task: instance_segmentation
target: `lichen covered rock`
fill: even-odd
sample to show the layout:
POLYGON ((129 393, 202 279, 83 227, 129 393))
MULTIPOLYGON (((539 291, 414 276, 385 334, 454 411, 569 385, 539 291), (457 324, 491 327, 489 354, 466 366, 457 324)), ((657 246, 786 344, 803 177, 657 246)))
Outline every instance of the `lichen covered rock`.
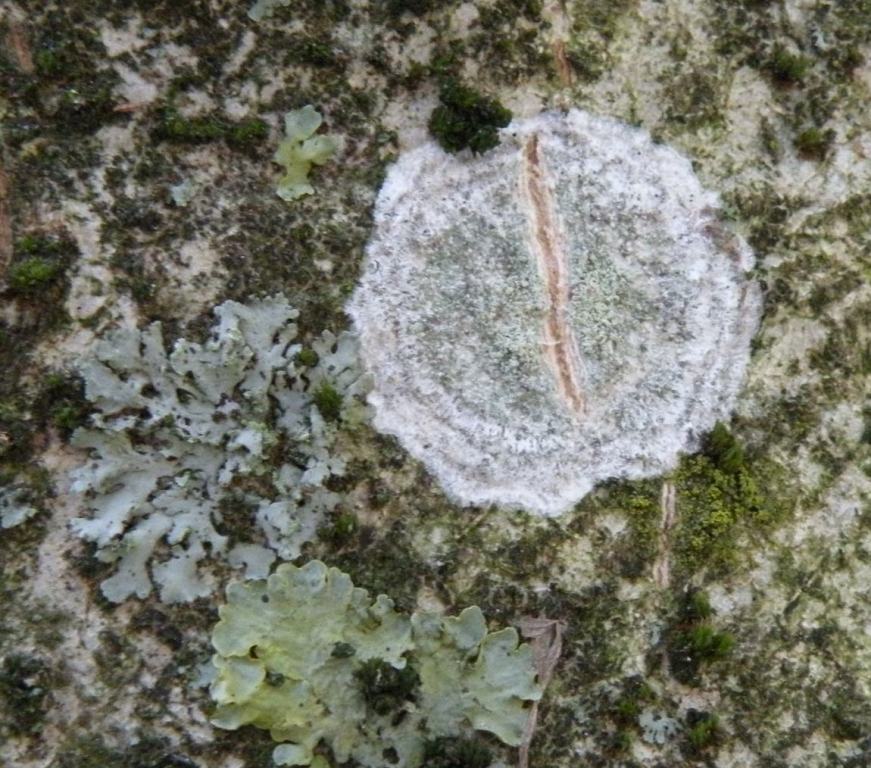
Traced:
POLYGON ((375 233, 369 245, 365 274, 349 308, 361 336, 363 356, 375 378, 376 427, 394 435, 435 473, 447 490, 461 502, 517 505, 541 514, 560 514, 604 478, 648 476, 672 468, 680 451, 697 446, 697 437, 730 412, 741 383, 760 312, 760 291, 746 276, 754 261, 747 245, 718 222, 718 196, 702 189, 687 160, 640 130, 575 110, 565 115, 549 112, 506 128, 501 147, 479 158, 449 156, 430 144, 407 153, 392 167, 378 201, 375 233))

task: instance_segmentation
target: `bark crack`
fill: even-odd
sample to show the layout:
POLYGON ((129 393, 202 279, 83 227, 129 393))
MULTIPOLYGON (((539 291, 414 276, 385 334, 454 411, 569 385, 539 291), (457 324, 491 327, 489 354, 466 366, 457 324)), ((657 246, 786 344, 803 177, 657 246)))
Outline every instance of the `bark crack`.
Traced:
POLYGON ((676 497, 676 490, 673 482, 667 481, 663 483, 661 494, 661 520, 658 547, 658 554, 653 566, 653 576, 657 587, 664 589, 669 588, 671 581, 671 532, 677 522, 676 497))
POLYGON ((523 183, 527 199, 532 248, 535 252, 540 274, 544 282, 547 301, 544 326, 544 353, 549 366, 553 372, 560 396, 571 412, 577 415, 584 414, 586 400, 582 385, 582 365, 572 330, 568 322, 569 288, 569 266, 564 240, 561 234, 554 202, 548 185, 537 134, 533 134, 526 142, 523 152, 523 183))

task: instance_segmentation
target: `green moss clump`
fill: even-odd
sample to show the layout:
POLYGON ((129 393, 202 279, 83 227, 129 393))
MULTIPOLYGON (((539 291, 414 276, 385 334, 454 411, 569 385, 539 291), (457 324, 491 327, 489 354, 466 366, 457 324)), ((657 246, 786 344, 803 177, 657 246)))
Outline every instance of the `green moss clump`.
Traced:
POLYGON ((718 421, 712 430, 702 441, 702 448, 704 453, 714 464, 718 468, 727 473, 739 473, 744 465, 744 453, 743 448, 725 425, 718 421))
MULTIPOLYGON (((66 275, 78 252, 74 243, 66 239, 33 235, 21 238, 14 244, 13 255, 5 280, 5 294, 10 299, 14 299, 22 312, 21 319, 13 328, 0 323, 0 355, 3 359, 8 373, 13 366, 23 365, 36 339, 44 334, 55 330, 69 319, 65 309, 65 300, 69 285, 66 275), (14 362, 10 365, 9 355, 14 362)), ((9 390, 13 390, 11 377, 9 390)))
POLYGON ((268 127, 265 122, 257 118, 234 122, 211 115, 196 117, 183 117, 174 106, 165 106, 157 112, 157 123, 152 132, 153 139, 158 142, 163 141, 180 144, 201 144, 225 139, 227 144, 235 148, 249 148, 262 142, 268 135, 268 127))
POLYGON ((313 400, 315 405, 323 418, 328 421, 336 421, 340 418, 343 399, 341 394, 337 391, 335 387, 327 381, 323 381, 313 393, 313 400))
POLYGON ((789 86, 800 83, 804 78, 812 66, 812 61, 806 57, 788 51, 782 47, 776 48, 767 64, 766 68, 775 82, 782 85, 789 86))
POLYGON ((691 590, 683 602, 681 611, 683 620, 689 622, 699 622, 704 621, 712 617, 714 612, 711 606, 707 595, 704 591, 698 590, 691 590))
POLYGON ((314 350, 308 347, 305 347, 298 352, 295 358, 297 363, 306 367, 314 367, 319 362, 319 356, 314 350))
POLYGON ((376 714, 384 716, 399 710, 404 702, 412 700, 420 681, 417 672, 409 666, 399 669, 380 659, 368 659, 360 668, 355 671, 354 675, 360 686, 367 704, 376 714))
POLYGON ((183 753, 176 750, 170 745, 167 739, 140 734, 137 741, 130 746, 123 749, 108 748, 99 736, 89 735, 73 737, 59 747, 55 765, 59 768, 132 768, 193 768, 196 764, 183 753))
POLYGON ((288 58, 290 62, 308 65, 320 68, 340 67, 342 63, 341 58, 328 38, 324 39, 305 36, 292 40, 288 52, 288 58))
POLYGON ((0 668, 0 698, 11 716, 7 721, 8 726, 12 733, 19 735, 38 732, 46 711, 46 702, 49 686, 49 670, 45 662, 37 657, 21 653, 8 655, 0 668))
POLYGON ((61 265, 41 257, 34 257, 12 265, 9 270, 8 277, 9 284, 14 293, 29 294, 37 292, 44 287, 52 283, 61 275, 63 270, 61 265))
POLYGON ((330 543, 335 547, 341 547, 351 542, 357 533, 359 526, 359 522, 357 516, 350 512, 342 512, 334 517, 331 522, 319 529, 318 534, 321 539, 330 543))
POLYGON ((424 746, 423 768, 488 768, 493 759, 491 751, 482 743, 474 739, 460 737, 454 738, 443 737, 426 742, 424 746))
POLYGON ((692 752, 696 753, 705 751, 715 744, 720 733, 719 718, 714 714, 690 710, 688 714, 687 723, 690 727, 687 733, 687 740, 692 752))
POLYGON ((761 456, 749 461, 742 447, 723 424, 719 424, 702 440, 702 453, 683 458, 674 478, 680 519, 675 529, 673 550, 678 571, 685 577, 703 569, 715 574, 725 572, 736 564, 738 538, 743 533, 760 534, 785 517, 788 508, 783 487, 778 487, 776 494, 767 491, 781 477, 774 465, 761 456))
POLYGON ((75 429, 83 425, 91 412, 91 407, 84 396, 84 385, 80 378, 63 373, 51 372, 44 379, 44 385, 34 401, 31 409, 44 426, 51 425, 55 427, 63 438, 67 439, 75 429))
POLYGON ((381 0, 387 11, 392 17, 398 17, 407 13, 411 15, 420 16, 438 8, 449 4, 452 0, 381 0))
POLYGON ((620 695, 606 711, 607 716, 619 727, 618 733, 622 732, 631 734, 631 730, 637 725, 638 718, 642 712, 645 704, 652 702, 655 698, 655 694, 648 684, 639 676, 631 676, 624 681, 620 695))
POLYGON ((68 240, 37 235, 26 235, 15 242, 13 259, 7 275, 7 281, 10 289, 13 293, 24 296, 42 295, 44 290, 60 283, 77 250, 74 244, 68 240))
POLYGON ((816 127, 812 127, 805 130, 798 134, 794 140, 794 145, 801 159, 820 161, 826 158, 834 138, 834 132, 830 129, 824 130, 816 127))
POLYGON ((246 149, 254 147, 261 143, 268 137, 269 131, 268 125, 262 120, 255 118, 229 124, 227 127, 224 139, 228 145, 235 148, 246 149))
POLYGON ((737 642, 731 633, 715 629, 711 621, 713 612, 704 593, 692 592, 684 596, 679 609, 676 622, 665 635, 671 674, 683 684, 695 685, 702 667, 728 658, 737 642))
POLYGON ((747 519, 765 515, 764 502, 751 476, 745 472, 735 475, 718 470, 704 455, 683 459, 678 475, 678 504, 681 510, 681 518, 675 532, 675 553, 683 571, 690 573, 704 567, 720 570, 733 564, 733 551, 739 523, 747 519))
POLYGON ((449 79, 442 87, 440 94, 440 105, 433 111, 429 123, 429 130, 442 148, 449 152, 458 152, 467 148, 477 155, 497 146, 499 142, 498 129, 507 126, 513 114, 496 100, 484 96, 473 89, 463 85, 454 79, 449 79))
POLYGON ((153 133, 154 139, 158 141, 166 141, 176 143, 204 143, 223 138, 224 134, 224 128, 220 121, 212 117, 185 118, 174 108, 168 107, 160 111, 158 118, 158 124, 153 133))
POLYGON ((700 663, 708 663, 725 659, 730 655, 735 645, 735 638, 730 633, 718 631, 708 624, 704 623, 693 628, 681 636, 682 641, 680 645, 700 663))

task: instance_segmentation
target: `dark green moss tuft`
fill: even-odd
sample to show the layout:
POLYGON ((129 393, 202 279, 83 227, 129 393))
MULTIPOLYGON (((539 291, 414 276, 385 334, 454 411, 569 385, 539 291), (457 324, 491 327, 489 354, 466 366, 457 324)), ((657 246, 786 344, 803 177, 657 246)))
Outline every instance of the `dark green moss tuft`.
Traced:
POLYGON ((228 145, 235 148, 250 148, 263 142, 269 133, 268 124, 257 118, 234 122, 212 115, 193 117, 183 117, 174 106, 164 106, 157 111, 155 126, 152 131, 152 136, 155 142, 163 141, 179 144, 202 144, 221 140, 225 140, 228 145))
POLYGON ((637 720, 645 705, 655 700, 654 692, 640 676, 632 676, 624 681, 619 697, 605 710, 605 714, 625 733, 629 732, 637 725, 637 720))
POLYGON ((92 735, 77 735, 59 747, 55 764, 57 768, 142 768, 196 768, 196 763, 186 755, 171 746, 167 739, 150 736, 144 736, 130 746, 123 748, 108 748, 100 736, 92 735))
POLYGON ((834 132, 830 129, 821 129, 816 127, 812 127, 805 130, 798 134, 794 140, 794 145, 802 159, 818 161, 824 160, 828 154, 834 138, 834 132))
POLYGON ((156 141, 166 141, 174 143, 204 143, 223 138, 225 129, 221 122, 212 117, 197 117, 191 118, 183 117, 175 108, 167 107, 159 111, 157 125, 153 132, 153 136, 156 141))
POLYGON ((442 147, 448 152, 458 152, 467 148, 476 154, 483 153, 499 144, 498 129, 507 126, 513 114, 497 101, 489 98, 451 78, 442 87, 440 94, 440 105, 432 113, 429 123, 430 132, 442 147))
POLYGON ((744 465, 744 452, 742 446, 731 433, 726 425, 718 421, 712 430, 702 441, 702 449, 704 453, 720 471, 732 474, 740 472, 744 465))
POLYGON ((13 259, 8 271, 7 280, 10 289, 15 295, 31 297, 38 295, 46 299, 45 290, 60 284, 77 251, 75 245, 68 240, 38 235, 24 236, 14 244, 13 259))
POLYGON ((18 735, 37 733, 46 713, 46 701, 50 685, 50 671, 44 660, 27 654, 18 653, 7 656, 0 667, 0 697, 10 716, 6 721, 11 732, 18 735))
POLYGON ((63 269, 60 264, 41 257, 33 257, 12 265, 9 270, 8 277, 10 287, 16 294, 33 294, 52 283, 62 275, 63 269))
POLYGON ((384 716, 397 712, 405 702, 413 698, 420 681, 417 672, 408 665, 402 669, 397 669, 390 664, 380 659, 368 659, 354 673, 367 704, 376 714, 384 716))
POLYGON ((691 753, 702 753, 715 745, 720 734, 719 718, 714 714, 690 709, 687 714, 687 724, 690 728, 687 732, 687 740, 691 753))
POLYGON ((448 5, 452 4, 453 0, 376 0, 376 5, 379 4, 384 7, 388 14, 394 17, 399 17, 405 14, 420 16, 448 5))
POLYGON ((493 759, 493 755, 486 745, 475 739, 460 737, 442 737, 425 742, 423 768, 488 768, 493 759))
POLYGON ((699 673, 703 667, 728 658, 735 645, 735 639, 730 633, 716 630, 709 622, 705 621, 694 625, 678 629, 671 634, 668 643, 668 656, 672 675, 683 684, 693 685, 697 683, 699 673))
POLYGON ((229 146, 242 149, 249 149, 262 144, 269 134, 269 127, 264 121, 257 118, 252 118, 228 124, 225 135, 225 140, 229 146))
POLYGON ((665 647, 667 652, 671 674, 680 682, 689 685, 698 685, 700 671, 707 666, 728 658, 735 646, 736 640, 731 633, 716 629, 714 623, 714 612, 711 607, 706 594, 699 590, 691 589, 681 596, 671 623, 664 636, 665 647))
POLYGON ((782 47, 777 47, 768 61, 766 67, 773 80, 779 84, 787 86, 800 83, 811 68, 812 62, 809 58, 789 51, 782 47))
POLYGON ((288 51, 287 58, 290 63, 296 63, 308 65, 320 68, 331 68, 342 69, 344 65, 343 57, 328 38, 320 38, 308 36, 301 36, 291 41, 288 51))
POLYGON ((356 516, 351 512, 341 512, 333 518, 330 522, 319 529, 318 533, 319 537, 336 547, 340 547, 345 545, 352 541, 358 530, 359 526, 359 522, 356 516))
POLYGON ((695 627, 682 636, 683 642, 682 644, 686 651, 702 663, 706 663, 723 660, 730 655, 735 645, 735 639, 730 633, 718 631, 708 624, 703 623, 695 627))
POLYGON ((340 418, 343 399, 341 395, 332 384, 325 380, 316 389, 313 394, 313 400, 315 405, 323 418, 328 421, 336 421, 340 418))
POLYGON ((314 350, 308 347, 305 347, 298 352, 295 358, 297 363, 306 367, 314 367, 319 362, 319 356, 314 350))
POLYGON ((695 623, 704 621, 712 617, 714 613, 709 601, 707 594, 701 590, 694 589, 688 592, 681 606, 681 617, 684 622, 691 623, 695 623))

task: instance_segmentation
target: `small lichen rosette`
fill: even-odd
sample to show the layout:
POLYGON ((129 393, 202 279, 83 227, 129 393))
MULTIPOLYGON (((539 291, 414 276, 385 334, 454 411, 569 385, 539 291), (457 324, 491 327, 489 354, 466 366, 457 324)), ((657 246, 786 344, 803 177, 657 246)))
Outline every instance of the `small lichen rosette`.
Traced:
POLYGON ((437 476, 447 491, 462 503, 499 503, 549 515, 564 512, 603 478, 649 476, 673 468, 680 451, 694 448, 698 437, 730 413, 741 384, 760 313, 760 289, 745 275, 754 262, 748 246, 719 222, 717 196, 701 188, 689 161, 668 147, 655 144, 643 130, 574 110, 515 122, 503 131, 501 146, 483 156, 447 155, 432 143, 410 150, 391 168, 379 197, 362 280, 348 308, 360 335, 363 361, 372 373, 376 428, 394 435, 437 476))
POLYGON ((73 520, 73 530, 98 546, 98 559, 115 564, 115 572, 101 584, 105 597, 117 603, 132 595, 147 597, 156 581, 164 602, 183 602, 211 594, 215 585, 198 567, 206 558, 224 558, 233 567, 244 567, 249 578, 265 577, 277 556, 289 560, 299 555, 302 543, 312 539, 325 514, 337 505, 341 497, 322 486, 328 478, 344 474, 345 462, 333 449, 338 427, 364 417, 365 380, 357 366, 357 343, 353 335, 325 333, 312 346, 317 362, 309 366, 298 363, 297 311, 280 295, 245 304, 229 301, 215 308, 217 322, 205 343, 180 339, 167 352, 159 322, 142 329, 119 328, 97 342, 92 354, 80 363, 86 396, 96 409, 90 427, 76 430, 70 443, 89 452, 88 460, 72 472, 72 488, 90 514, 73 520), (313 393, 326 382, 343 398, 338 423, 326 421, 313 403, 313 393), (233 546, 224 531, 228 509, 249 522, 233 546))
POLYGON ((221 728, 235 729, 248 723, 268 730, 279 744, 273 756, 279 765, 311 765, 318 744, 329 746, 338 764, 351 759, 368 768, 414 768, 421 765, 425 740, 481 729, 514 746, 520 744, 529 713, 528 703, 540 698, 531 647, 521 644, 513 627, 489 633, 482 612, 473 606, 454 618, 416 613, 410 617, 396 612, 392 601, 382 594, 373 601, 365 590, 354 587, 348 575, 315 560, 300 568, 284 563, 265 581, 231 583, 212 638, 217 676, 210 691, 218 706, 212 721, 221 728), (414 681, 385 708, 376 705, 372 689, 364 693, 360 670, 373 663, 404 671, 414 681))

